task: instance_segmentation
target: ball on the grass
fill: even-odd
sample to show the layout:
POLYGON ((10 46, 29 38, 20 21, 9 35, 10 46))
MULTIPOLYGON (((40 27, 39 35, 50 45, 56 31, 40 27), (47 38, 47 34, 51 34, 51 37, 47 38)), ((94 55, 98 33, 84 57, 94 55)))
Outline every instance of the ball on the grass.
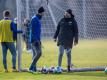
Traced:
POLYGON ((54 69, 54 73, 60 74, 61 72, 62 74, 62 70, 61 67, 57 67, 54 69))
POLYGON ((41 73, 46 74, 48 73, 48 68, 47 67, 43 67, 41 71, 41 73))
POLYGON ((107 66, 105 69, 105 73, 107 74, 107 66))
POLYGON ((54 68, 53 66, 49 68, 49 73, 54 73, 55 66, 54 68))

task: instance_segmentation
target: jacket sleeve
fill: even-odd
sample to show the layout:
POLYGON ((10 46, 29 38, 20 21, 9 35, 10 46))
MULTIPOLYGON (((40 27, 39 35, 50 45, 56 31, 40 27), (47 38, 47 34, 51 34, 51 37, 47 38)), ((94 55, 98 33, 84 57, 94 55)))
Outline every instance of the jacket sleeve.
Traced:
POLYGON ((31 38, 36 41, 38 41, 38 35, 36 33, 36 31, 35 31, 38 26, 37 23, 39 22, 35 19, 32 19, 31 22, 31 38), (36 34, 36 35, 35 36, 35 34, 36 34))
POLYGON ((14 33, 22 33, 22 30, 17 30, 17 27, 14 22, 11 22, 11 29, 13 32, 14 33))
POLYGON ((76 20, 74 18, 74 42, 77 42, 78 44, 78 28, 76 20))
POLYGON ((60 25, 59 22, 55 33, 53 38, 56 39, 59 33, 60 29, 60 25))

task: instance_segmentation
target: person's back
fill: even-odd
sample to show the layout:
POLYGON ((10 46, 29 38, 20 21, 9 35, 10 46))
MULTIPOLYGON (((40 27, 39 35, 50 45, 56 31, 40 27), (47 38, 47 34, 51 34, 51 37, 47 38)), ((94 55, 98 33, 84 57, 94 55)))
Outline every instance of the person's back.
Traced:
POLYGON ((18 32, 17 29, 15 27, 14 21, 13 23, 12 20, 10 18, 11 14, 10 16, 10 11, 7 10, 3 12, 4 19, 0 21, 0 40, 2 48, 3 60, 3 65, 6 73, 7 71, 8 73, 7 62, 7 58, 6 60, 8 48, 10 50, 12 57, 12 67, 13 71, 17 71, 16 68, 16 51, 14 43, 13 36, 14 32, 21 33, 23 32, 19 30, 18 32))
POLYGON ((6 19, 1 20, 0 23, 0 42, 13 42, 13 32, 11 30, 10 25, 12 21, 8 19, 4 18, 6 19))

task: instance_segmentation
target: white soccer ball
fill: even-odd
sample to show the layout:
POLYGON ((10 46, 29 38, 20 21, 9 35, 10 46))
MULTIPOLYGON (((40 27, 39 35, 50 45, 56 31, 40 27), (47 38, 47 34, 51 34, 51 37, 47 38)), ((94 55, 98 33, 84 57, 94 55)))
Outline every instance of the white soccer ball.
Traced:
POLYGON ((62 73, 62 68, 58 66, 54 69, 54 73, 59 73, 57 74, 62 73))
POLYGON ((41 73, 46 74, 47 74, 49 70, 48 69, 47 67, 43 67, 41 71, 41 73))
POLYGON ((107 66, 105 69, 105 73, 107 74, 107 66))
POLYGON ((55 66, 54 68, 53 66, 49 68, 49 73, 54 73, 55 66))

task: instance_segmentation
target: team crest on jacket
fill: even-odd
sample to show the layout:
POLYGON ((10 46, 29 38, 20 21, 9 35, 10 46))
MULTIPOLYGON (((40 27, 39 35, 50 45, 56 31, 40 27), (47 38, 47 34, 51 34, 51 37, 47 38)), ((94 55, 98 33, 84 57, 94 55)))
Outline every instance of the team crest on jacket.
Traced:
POLYGON ((69 25, 72 25, 72 21, 69 21, 69 25))

